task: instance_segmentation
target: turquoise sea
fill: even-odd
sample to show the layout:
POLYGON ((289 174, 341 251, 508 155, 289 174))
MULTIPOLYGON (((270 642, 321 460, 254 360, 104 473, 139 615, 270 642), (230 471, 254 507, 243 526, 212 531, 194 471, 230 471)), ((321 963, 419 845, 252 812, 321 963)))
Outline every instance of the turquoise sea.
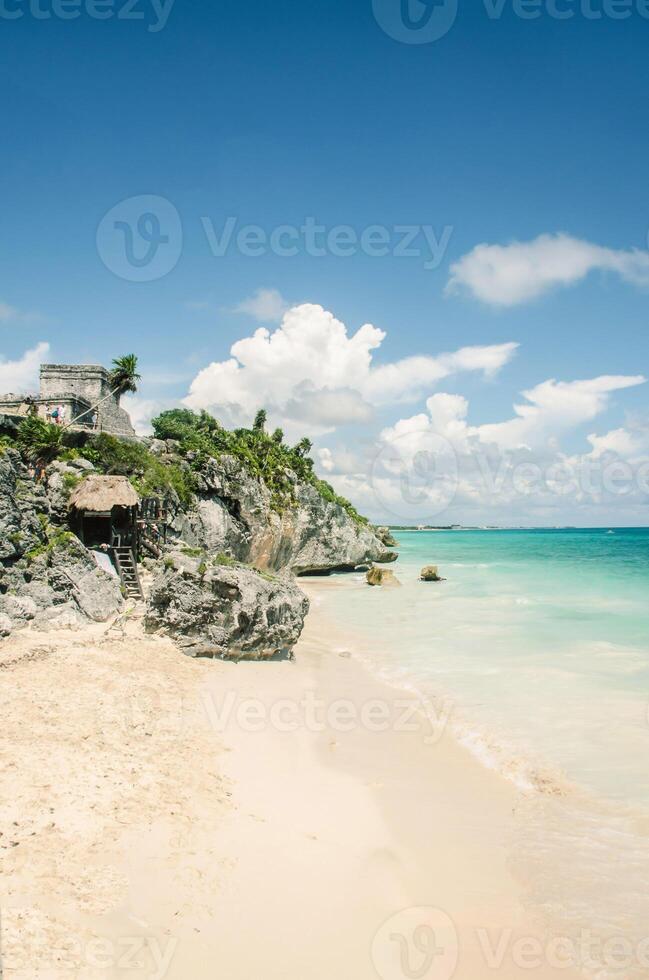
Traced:
MULTIPOLYGON (((354 652, 382 676, 437 703, 450 706, 450 724, 456 737, 482 762, 522 789, 518 839, 512 842, 512 859, 528 890, 529 900, 555 934, 572 935, 590 929, 639 945, 649 934, 649 528, 603 529, 422 531, 396 532, 400 558, 392 568, 403 586, 399 589, 370 589, 359 574, 349 588, 332 589, 325 603, 353 640, 354 652), (447 581, 431 585, 418 581, 419 570, 426 564, 436 564, 447 581)), ((600 977, 649 977, 648 968, 596 963, 589 975, 600 977)))

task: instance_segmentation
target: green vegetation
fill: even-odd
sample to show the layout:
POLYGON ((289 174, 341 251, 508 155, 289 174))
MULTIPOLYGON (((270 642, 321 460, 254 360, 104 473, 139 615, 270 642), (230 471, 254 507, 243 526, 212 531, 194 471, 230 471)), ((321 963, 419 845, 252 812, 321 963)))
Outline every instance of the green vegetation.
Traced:
POLYGON ((141 380, 141 376, 137 372, 138 357, 133 354, 129 354, 113 359, 113 367, 109 374, 109 383, 113 394, 120 395, 129 392, 137 392, 137 383, 141 380))
POLYGON ((63 447, 63 432, 62 428, 39 417, 30 415, 24 418, 19 425, 16 440, 16 445, 23 455, 30 461, 41 465, 45 465, 53 460, 60 452, 63 447))
MULTIPOLYGON (((266 430, 267 415, 263 408, 257 413, 252 428, 226 429, 207 412, 194 413, 186 408, 162 412, 152 423, 157 439, 177 441, 181 462, 160 459, 140 442, 126 440, 104 433, 87 435, 48 422, 34 415, 21 421, 15 441, 5 440, 2 444, 15 445, 26 460, 43 467, 56 458, 67 461, 82 457, 88 459, 100 473, 127 476, 142 496, 167 496, 174 491, 185 508, 192 503, 197 475, 209 459, 232 455, 255 477, 265 483, 271 493, 271 506, 279 513, 292 509, 297 504, 296 483, 305 483, 314 487, 324 500, 342 507, 351 519, 361 526, 367 523, 350 502, 336 493, 332 486, 315 474, 311 455, 312 443, 305 437, 292 447, 285 443, 282 429, 277 429, 270 435, 266 430)), ((111 380, 123 390, 135 390, 138 377, 136 372, 137 360, 133 354, 115 360, 111 380)), ((65 475, 65 486, 69 492, 75 487, 78 478, 65 475)))
POLYGON ((164 462, 140 443, 123 440, 105 433, 101 433, 91 438, 79 451, 79 454, 94 464, 97 470, 105 474, 128 476, 136 489, 142 496, 166 496, 173 490, 185 506, 190 505, 193 495, 194 481, 191 473, 177 464, 164 462))
POLYGON ((303 438, 294 448, 284 444, 282 431, 278 428, 271 436, 265 431, 266 414, 263 409, 257 413, 252 429, 225 430, 208 412, 195 413, 187 409, 175 409, 161 413, 152 423, 156 437, 165 440, 170 439, 178 441, 182 454, 192 453, 191 467, 198 471, 209 458, 226 454, 234 456, 255 476, 265 482, 271 493, 271 506, 280 513, 296 505, 295 478, 314 487, 325 500, 340 505, 357 524, 367 524, 366 519, 360 515, 349 501, 338 495, 330 485, 316 476, 310 454, 312 447, 310 440, 303 438))
POLYGON ((41 522, 45 536, 45 541, 26 552, 24 557, 29 565, 40 557, 46 556, 49 564, 51 560, 51 555, 56 549, 67 548, 71 546, 78 545, 78 538, 69 531, 54 527, 48 523, 41 522))
POLYGON ((64 488, 68 496, 69 496, 76 487, 81 481, 83 477, 70 473, 64 473, 63 476, 63 482, 64 488))
POLYGON ((234 566, 239 563, 231 556, 223 552, 219 552, 213 559, 213 564, 221 566, 234 566))

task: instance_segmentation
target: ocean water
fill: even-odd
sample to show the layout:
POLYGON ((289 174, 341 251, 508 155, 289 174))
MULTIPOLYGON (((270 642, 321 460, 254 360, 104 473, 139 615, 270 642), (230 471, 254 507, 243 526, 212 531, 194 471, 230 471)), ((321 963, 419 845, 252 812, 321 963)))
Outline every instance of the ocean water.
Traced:
POLYGON ((454 735, 482 762, 516 784, 522 792, 517 839, 511 842, 513 862, 526 887, 529 901, 554 935, 575 936, 595 928, 601 936, 621 939, 639 955, 630 958, 592 955, 582 966, 585 977, 649 977, 649 963, 643 957, 649 931, 649 529, 600 529, 396 532, 401 558, 392 568, 402 584, 400 589, 370 589, 359 574, 347 588, 332 589, 326 601, 335 619, 354 639, 354 652, 382 676, 446 707, 454 735), (417 581, 421 567, 435 563, 447 581, 435 585, 417 581))

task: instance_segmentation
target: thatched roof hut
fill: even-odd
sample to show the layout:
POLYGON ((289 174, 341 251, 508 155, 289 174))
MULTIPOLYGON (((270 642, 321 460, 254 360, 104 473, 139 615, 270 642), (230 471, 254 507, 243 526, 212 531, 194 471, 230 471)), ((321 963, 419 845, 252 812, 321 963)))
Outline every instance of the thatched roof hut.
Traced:
POLYGON ((109 512, 116 506, 129 508, 138 506, 140 502, 139 496, 127 478, 123 476, 107 476, 90 474, 73 491, 69 499, 69 509, 86 512, 101 513, 109 512))

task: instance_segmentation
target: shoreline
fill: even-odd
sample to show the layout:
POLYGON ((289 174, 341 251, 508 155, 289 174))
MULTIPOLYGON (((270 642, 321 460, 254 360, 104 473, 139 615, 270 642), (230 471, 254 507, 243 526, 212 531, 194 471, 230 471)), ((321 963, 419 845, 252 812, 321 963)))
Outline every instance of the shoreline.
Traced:
MULTIPOLYGON (((96 626, 80 633, 22 634, 0 648, 0 658, 14 661, 0 672, 13 680, 3 691, 3 833, 11 826, 14 839, 3 845, 3 946, 6 977, 206 977, 221 969, 230 980, 261 974, 269 980, 329 980, 333 976, 402 978, 393 934, 412 938, 417 924, 445 950, 434 980, 529 977, 535 948, 540 951, 533 977, 578 976, 549 963, 543 929, 525 912, 523 891, 509 867, 515 812, 523 797, 512 785, 478 763, 448 732, 431 742, 430 723, 413 709, 404 723, 404 692, 380 680, 335 645, 315 601, 293 661, 262 663, 187 660, 164 638, 143 636, 138 621, 129 622, 120 638, 96 626)), ((300 580, 305 591, 316 601, 324 583, 300 580)), ((412 946, 413 969, 423 958, 412 946)))

